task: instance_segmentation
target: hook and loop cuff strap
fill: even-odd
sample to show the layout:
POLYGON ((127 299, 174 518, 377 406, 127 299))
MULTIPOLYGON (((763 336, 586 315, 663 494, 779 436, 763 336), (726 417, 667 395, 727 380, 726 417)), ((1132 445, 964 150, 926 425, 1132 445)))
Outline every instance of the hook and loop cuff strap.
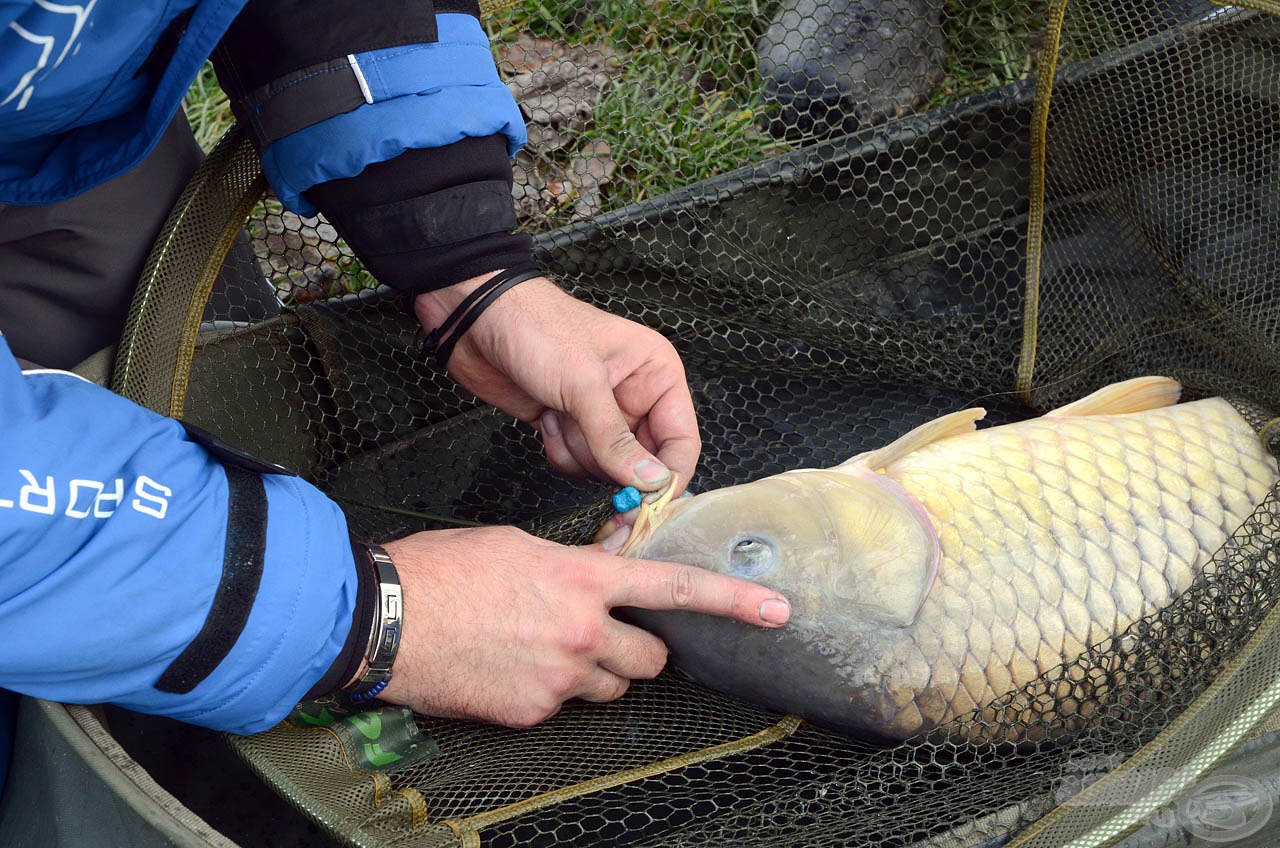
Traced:
POLYGON ((345 0, 251 0, 233 23, 213 58, 222 84, 230 96, 236 117, 249 131, 260 152, 282 138, 375 101, 357 55, 390 48, 437 43, 439 38, 438 14, 455 13, 480 18, 479 0, 419 0, 410 4, 399 0, 362 0, 358 5, 345 0))
POLYGON ((188 694, 224 660, 245 628, 261 582, 265 560, 268 503, 262 474, 297 476, 292 470, 260 459, 225 442, 211 433, 188 422, 179 421, 190 441, 200 445, 224 467, 228 488, 228 516, 222 573, 214 599, 201 630, 189 645, 167 668, 154 686, 160 691, 177 694, 188 694))
POLYGON ((362 0, 358 4, 347 0, 249 0, 229 27, 213 58, 222 86, 233 100, 242 100, 283 78, 346 56, 390 48, 438 42, 439 38, 438 14, 461 13, 480 19, 479 0, 362 0))
POLYGON ((475 322, 479 317, 499 296, 520 283, 542 275, 541 270, 535 266, 524 266, 499 272, 468 295, 440 326, 429 333, 424 341, 421 352, 422 358, 434 354, 439 368, 445 368, 457 342, 475 322))
POLYGON ((373 206, 345 210, 339 215, 344 229, 355 234, 365 248, 360 257, 367 260, 413 248, 442 247, 486 235, 510 233, 519 225, 513 204, 509 161, 503 161, 507 178, 485 180, 454 186, 427 194, 373 206), (373 240, 362 236, 376 233, 379 244, 371 244, 373 240))
POLYGON ((268 501, 261 474, 233 465, 225 465, 228 488, 228 508, 227 531, 222 574, 213 601, 202 628, 193 640, 162 674, 154 686, 160 691, 175 694, 187 694, 212 673, 227 656, 244 629, 257 596, 263 573, 266 546, 268 501))

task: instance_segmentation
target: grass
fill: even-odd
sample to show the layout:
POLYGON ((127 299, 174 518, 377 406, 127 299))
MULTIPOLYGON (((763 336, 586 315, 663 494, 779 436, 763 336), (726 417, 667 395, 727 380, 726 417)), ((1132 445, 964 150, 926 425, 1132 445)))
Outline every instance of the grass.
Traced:
POLYGON ((207 152, 234 122, 226 94, 219 87, 211 64, 206 61, 186 97, 184 108, 196 138, 202 148, 207 152))
POLYGON ((622 74, 596 105, 592 122, 575 147, 557 153, 566 161, 578 149, 600 139, 607 142, 621 171, 606 188, 609 208, 644 199, 743 164, 753 152, 779 145, 758 128, 764 108, 755 67, 754 45, 766 27, 779 0, 533 0, 504 12, 487 22, 494 41, 511 39, 521 32, 566 43, 614 48, 622 58, 622 74))
MULTIPOLYGON (((777 0, 533 0, 502 13, 488 24, 494 40, 512 39, 520 32, 574 44, 609 45, 624 55, 622 76, 597 104, 593 122, 581 139, 582 146, 599 138, 608 142, 623 173, 607 187, 610 208, 641 200, 805 143, 803 137, 778 141, 760 130, 761 119, 770 108, 762 98, 754 47, 781 3, 777 0)), ((947 46, 942 81, 926 105, 930 108, 1025 78, 1032 71, 1041 19, 1039 0, 947 0, 944 28, 947 46)))
MULTIPOLYGON (((487 17, 485 24, 494 43, 514 40, 521 32, 567 44, 609 46, 621 57, 621 74, 596 104, 592 122, 575 142, 551 155, 562 168, 576 152, 595 141, 606 141, 619 170, 605 187, 606 210, 651 197, 801 144, 805 139, 775 140, 759 128, 767 111, 756 67, 755 46, 782 0, 527 0, 487 17)), ((1032 70, 1044 0, 946 0, 945 32, 948 49, 941 82, 926 106, 933 107, 1025 78, 1032 70)), ((233 121, 210 66, 204 67, 187 97, 187 113, 201 146, 208 149, 233 121)), ((562 224, 572 213, 572 204, 552 210, 529 226, 538 229, 562 224)))
MULTIPOLYGON (((608 142, 623 173, 610 192, 611 207, 645 199, 744 164, 744 152, 757 150, 767 145, 778 146, 758 129, 758 120, 765 111, 758 92, 734 90, 691 91, 688 83, 671 74, 665 53, 654 50, 633 55, 642 57, 628 72, 625 85, 617 85, 598 104, 594 121, 582 138, 584 144, 600 138, 608 142)), ((695 74, 703 74, 704 62, 692 65, 695 74)))
POLYGON ((926 105, 930 108, 1024 79, 1031 73, 1042 42, 1043 14, 1044 4, 1025 0, 948 0, 944 25, 948 54, 944 64, 944 79, 926 105))

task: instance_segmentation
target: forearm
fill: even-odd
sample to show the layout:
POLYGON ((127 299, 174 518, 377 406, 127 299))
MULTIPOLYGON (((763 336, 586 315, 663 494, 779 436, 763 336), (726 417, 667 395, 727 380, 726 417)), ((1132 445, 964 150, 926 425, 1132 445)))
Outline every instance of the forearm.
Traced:
POLYGON ((22 374, 0 338, 0 403, 7 436, 0 448, 0 632, 0 686, 51 699, 82 703, 107 702, 217 728, 249 733, 273 725, 330 667, 350 633, 357 582, 343 516, 334 504, 300 478, 228 469, 188 438, 182 427, 68 374, 42 372, 22 374))
POLYGON ((401 5, 380 3, 357 7, 328 0, 308 5, 308 20, 325 20, 328 26, 303 32, 280 24, 296 0, 255 0, 248 5, 215 55, 215 65, 241 122, 248 127, 263 157, 264 170, 284 205, 302 213, 323 212, 382 283, 413 293, 435 289, 531 260, 531 239, 516 234, 510 157, 524 141, 523 121, 512 97, 499 80, 474 3, 463 0, 420 7, 403 20, 391 13, 401 5))

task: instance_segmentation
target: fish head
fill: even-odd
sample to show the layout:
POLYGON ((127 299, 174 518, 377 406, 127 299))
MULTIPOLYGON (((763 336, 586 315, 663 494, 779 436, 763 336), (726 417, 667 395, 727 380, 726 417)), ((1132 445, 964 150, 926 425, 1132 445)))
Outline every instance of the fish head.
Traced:
POLYGON ((910 627, 935 581, 940 560, 939 538, 924 508, 895 481, 862 466, 797 471, 708 492, 661 506, 639 522, 625 553, 653 560, 687 563, 766 585, 785 594, 792 602, 794 623, 851 617, 864 624, 910 627))
POLYGON ((899 706, 885 682, 895 645, 913 638, 915 621, 936 577, 941 554, 938 539, 923 507, 894 481, 856 464, 826 471, 796 471, 663 504, 644 504, 624 555, 684 563, 764 584, 784 594, 792 602, 789 624, 772 630, 689 611, 624 610, 623 617, 657 634, 667 645, 674 665, 708 687, 790 714, 873 741, 904 738, 896 723, 899 706))

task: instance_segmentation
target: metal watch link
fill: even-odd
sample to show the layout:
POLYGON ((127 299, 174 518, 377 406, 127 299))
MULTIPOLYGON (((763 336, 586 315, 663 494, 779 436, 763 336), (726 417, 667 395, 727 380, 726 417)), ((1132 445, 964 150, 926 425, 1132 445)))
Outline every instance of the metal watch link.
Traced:
POLYGON ((377 696, 389 683, 403 628, 403 600, 402 589, 394 562, 383 547, 373 544, 365 544, 373 567, 378 593, 377 604, 360 671, 351 687, 350 697, 354 700, 366 700, 377 696))

